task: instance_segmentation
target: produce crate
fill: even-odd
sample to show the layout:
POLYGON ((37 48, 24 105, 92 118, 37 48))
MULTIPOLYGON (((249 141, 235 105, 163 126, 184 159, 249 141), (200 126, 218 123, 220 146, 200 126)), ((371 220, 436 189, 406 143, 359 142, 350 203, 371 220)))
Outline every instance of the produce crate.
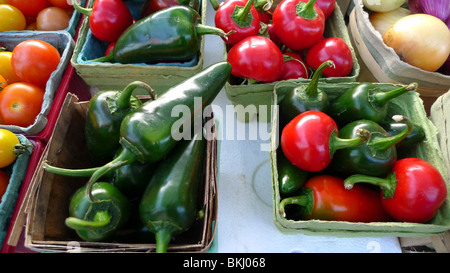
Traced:
MULTIPOLYGON (((245 122, 253 120, 256 116, 261 121, 270 121, 270 109, 265 113, 259 111, 261 106, 270 106, 273 98, 273 88, 277 82, 269 83, 260 83, 248 85, 240 84, 240 80, 231 75, 229 80, 225 85, 226 94, 235 107, 236 115, 238 120, 245 122), (237 106, 244 106, 242 107, 236 107, 237 106)), ((320 82, 327 83, 350 82, 355 82, 360 72, 360 67, 353 48, 344 18, 339 5, 336 5, 335 10, 326 21, 325 28, 324 37, 340 37, 346 42, 352 52, 353 60, 353 67, 349 76, 345 77, 332 77, 320 79, 320 82)), ((294 80, 287 80, 289 81, 301 83, 306 83, 310 82, 310 79, 296 79, 294 80)), ((224 42, 224 59, 227 60, 227 47, 224 42)), ((274 3, 279 3, 279 1, 274 1, 274 3)))
MULTIPOLYGON (((108 89, 123 89, 126 85, 132 81, 137 80, 143 81, 152 86, 158 94, 164 93, 167 89, 202 70, 204 61, 204 49, 205 39, 203 35, 200 40, 201 45, 198 53, 192 60, 185 62, 159 63, 150 65, 145 63, 137 64, 103 63, 89 61, 102 56, 103 56, 108 44, 99 40, 93 36, 89 28, 88 18, 84 18, 83 22, 80 28, 79 34, 71 61, 77 72, 88 85, 95 86, 101 90, 108 89)), ((201 23, 206 24, 206 9, 207 1, 201 1, 201 23)), ((128 4, 133 14, 142 5, 141 1, 131 1, 128 4)), ((90 0, 88 4, 91 7, 94 1, 90 0)), ((136 92, 139 93, 139 87, 136 92)))
POLYGON ((55 71, 51 75, 45 87, 44 99, 42 108, 34 123, 27 127, 23 127, 14 125, 0 125, 0 128, 4 128, 16 133, 21 133, 29 135, 37 134, 43 130, 47 124, 48 120, 48 115, 49 113, 63 77, 75 44, 69 33, 65 31, 53 32, 36 31, 34 32, 10 32, 0 33, 0 43, 10 51, 12 51, 16 45, 25 40, 34 39, 45 41, 56 47, 61 55, 61 60, 55 71))
MULTIPOLYGON (((43 171, 42 162, 47 161, 52 165, 70 168, 80 168, 91 167, 89 157, 85 148, 84 121, 86 117, 87 101, 79 102, 77 97, 69 92, 64 103, 52 137, 45 149, 38 165, 27 194, 28 198, 24 211, 27 217, 25 233, 25 247, 35 251, 44 252, 68 252, 72 251, 89 252, 119 252, 123 253, 144 252, 151 252, 155 250, 155 246, 152 234, 150 241, 136 241, 125 239, 109 242, 86 242, 80 239, 74 231, 65 226, 64 221, 68 214, 68 206, 73 192, 86 183, 88 178, 73 178, 57 175, 43 171)), ((204 196, 203 203, 205 210, 205 218, 196 221, 188 231, 180 235, 169 245, 168 252, 205 252, 210 248, 215 232, 215 224, 217 217, 217 143, 215 130, 212 130, 213 137, 208 138, 203 190, 204 196)))
POLYGON ((13 215, 14 210, 17 202, 20 190, 25 177, 30 158, 33 148, 32 143, 25 136, 21 135, 16 135, 18 138, 21 144, 30 145, 23 154, 19 155, 15 161, 10 165, 2 169, 2 170, 6 172, 10 178, 8 186, 5 192, 0 201, 0 245, 3 245, 4 240, 8 231, 9 224, 13 215))
MULTIPOLYGON (((285 218, 279 213, 281 196, 280 198, 276 155, 278 145, 278 136, 282 129, 278 127, 278 119, 277 114, 273 116, 272 125, 272 149, 270 153, 271 162, 273 193, 274 222, 281 231, 287 233, 301 233, 309 235, 334 236, 337 237, 384 237, 388 236, 405 237, 425 237, 440 234, 450 229, 450 193, 435 218, 425 224, 398 222, 354 223, 342 221, 302 220, 292 220, 285 218)), ((410 157, 414 156, 424 159, 436 167, 445 179, 448 189, 450 186, 450 175, 448 166, 445 161, 438 138, 440 132, 432 122, 427 118, 423 103, 417 92, 408 92, 390 101, 388 111, 387 120, 395 114, 404 115, 424 129, 426 138, 413 149, 402 155, 402 157, 410 157)), ((343 83, 341 84, 320 84, 319 87, 327 93, 332 101, 341 93, 358 83, 343 83)), ((380 83, 376 84, 381 90, 386 91, 399 87, 399 85, 380 83)), ((274 92, 274 105, 278 100, 276 90, 274 92)))
POLYGON ((419 86, 418 90, 428 113, 431 105, 437 98, 442 95, 450 89, 450 76, 435 72, 426 71, 401 61, 400 58, 392 48, 387 46, 383 41, 382 34, 375 30, 369 19, 369 12, 365 9, 361 0, 354 0, 355 7, 350 15, 349 22, 349 28, 355 47, 359 54, 360 59, 378 82, 408 84, 412 82, 417 82, 419 86))

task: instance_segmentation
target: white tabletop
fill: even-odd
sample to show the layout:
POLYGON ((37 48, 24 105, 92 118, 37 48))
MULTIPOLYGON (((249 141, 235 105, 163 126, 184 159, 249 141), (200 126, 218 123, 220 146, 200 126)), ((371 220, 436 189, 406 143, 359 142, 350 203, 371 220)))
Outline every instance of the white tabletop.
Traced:
MULTIPOLYGON (((279 231, 273 222, 271 176, 269 153, 261 150, 261 144, 266 144, 270 141, 266 138, 270 131, 270 124, 254 121, 247 123, 242 123, 236 120, 236 115, 230 114, 227 110, 232 104, 223 89, 213 103, 214 109, 220 109, 215 115, 221 128, 220 143, 218 186, 218 211, 217 228, 214 251, 221 253, 289 253, 294 252, 317 253, 365 253, 370 252, 393 253, 400 253, 401 249, 397 237, 377 238, 342 238, 311 236, 300 234, 286 235, 279 231), (250 139, 249 130, 259 130, 256 139, 250 139), (234 134, 227 134, 227 130, 233 130, 234 134), (241 141, 241 133, 246 134, 241 141), (240 131, 243 127, 245 131, 240 131)), ((221 38, 213 35, 205 35, 205 52, 204 67, 223 60, 223 47, 221 38)), ((207 25, 214 26, 214 10, 208 2, 207 17, 207 25)))

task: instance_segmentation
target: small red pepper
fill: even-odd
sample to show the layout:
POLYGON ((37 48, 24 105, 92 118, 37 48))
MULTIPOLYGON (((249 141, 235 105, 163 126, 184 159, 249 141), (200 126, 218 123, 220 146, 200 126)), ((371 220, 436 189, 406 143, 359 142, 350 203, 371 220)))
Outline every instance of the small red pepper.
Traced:
POLYGON ((285 46, 293 50, 299 50, 308 48, 315 44, 322 37, 325 27, 325 17, 322 10, 315 4, 316 0, 284 0, 279 4, 278 4, 273 13, 273 22, 277 35, 281 40, 285 46))
POLYGON ((336 150, 339 149, 361 145, 367 141, 370 133, 366 130, 360 130, 358 137, 351 139, 343 139, 338 137, 338 128, 334 120, 330 116, 320 111, 312 110, 301 113, 293 119, 283 128, 280 142, 283 152, 292 164, 303 170, 314 172, 321 171, 329 165, 336 150))
POLYGON ((327 19, 333 12, 335 8, 336 4, 336 0, 317 0, 316 4, 320 7, 323 12, 326 20, 327 19))
POLYGON ((378 192, 363 186, 357 185, 351 191, 344 189, 344 179, 338 177, 327 175, 318 175, 311 178, 305 183, 302 194, 296 196, 284 198, 280 204, 280 214, 286 217, 285 208, 289 205, 297 205, 302 215, 302 219, 311 219, 333 221, 364 222, 385 222, 391 220, 382 207, 378 192))
POLYGON ((446 199, 447 194, 447 190, 445 182, 439 171, 432 165, 423 159, 417 158, 404 158, 397 161, 391 171, 386 178, 380 178, 356 174, 345 179, 345 188, 350 189, 360 182, 378 185, 381 189, 381 198, 382 204, 387 213, 395 219, 399 221, 409 222, 424 223, 432 219, 435 215, 446 199))
POLYGON ((294 52, 284 52, 283 54, 285 62, 284 61, 283 71, 279 80, 284 80, 302 78, 309 78, 308 69, 301 56, 298 54, 294 52))
POLYGON ((93 35, 100 40, 108 42, 115 41, 122 33, 125 30, 133 23, 133 18, 131 12, 123 1, 119 0, 96 0, 91 9, 80 7, 76 0, 72 2, 75 9, 89 18, 89 26, 93 35))

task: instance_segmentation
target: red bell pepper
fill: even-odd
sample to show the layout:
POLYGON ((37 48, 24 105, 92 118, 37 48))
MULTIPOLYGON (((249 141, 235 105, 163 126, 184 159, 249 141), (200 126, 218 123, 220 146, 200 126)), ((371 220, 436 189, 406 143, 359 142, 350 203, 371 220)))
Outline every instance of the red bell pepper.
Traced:
POLYGON ((399 221, 409 222, 424 223, 432 219, 445 201, 447 194, 447 190, 445 182, 439 171, 432 165, 423 159, 417 158, 404 158, 397 161, 391 171, 386 178, 380 178, 356 174, 345 179, 345 188, 350 189, 357 185, 354 183, 368 183, 378 185, 381 189, 381 198, 382 204, 387 213, 395 219, 399 221))
POLYGON ((299 50, 309 48, 322 38, 325 26, 325 17, 322 10, 315 4, 316 0, 283 0, 274 10, 272 18, 276 33, 285 46, 293 50, 299 50))
POLYGON ((283 198, 280 204, 280 214, 286 217, 286 206, 291 205, 298 205, 303 219, 310 219, 334 221, 365 222, 385 222, 391 220, 382 207, 378 192, 363 186, 357 185, 351 191, 344 189, 344 179, 338 177, 327 175, 318 175, 311 178, 305 183, 302 194, 296 196, 283 198))
POLYGON ((291 163, 301 169, 313 172, 321 171, 329 165, 336 150, 361 145, 367 141, 370 134, 367 130, 359 130, 360 135, 352 139, 343 139, 338 137, 338 128, 334 120, 330 116, 320 111, 312 110, 301 113, 293 119, 283 128, 280 141, 281 146, 284 153, 291 163))

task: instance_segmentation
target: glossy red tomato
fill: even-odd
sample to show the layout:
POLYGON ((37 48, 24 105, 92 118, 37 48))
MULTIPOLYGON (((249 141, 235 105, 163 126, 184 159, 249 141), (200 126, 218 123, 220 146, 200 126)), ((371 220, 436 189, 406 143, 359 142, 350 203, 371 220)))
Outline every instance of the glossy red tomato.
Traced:
POLYGON ((262 82, 272 82, 278 80, 282 72, 282 68, 284 64, 284 60, 280 49, 268 38, 261 36, 252 36, 246 38, 239 42, 230 49, 228 53, 227 60, 232 66, 232 75, 239 77, 246 78, 250 80, 262 82))
POLYGON ((309 78, 308 69, 302 58, 299 54, 292 52, 286 52, 282 54, 286 57, 290 57, 290 59, 284 61, 283 71, 279 80, 284 80, 302 78, 309 78))
MULTIPOLYGON (((73 9, 72 2, 72 0, 48 0, 53 6, 58 7, 64 9, 73 9)), ((79 1, 81 0, 76 0, 79 1)))
POLYGON ((390 220, 390 218, 382 207, 378 192, 360 185, 349 191, 344 186, 344 179, 338 177, 327 175, 317 175, 309 179, 303 187, 306 189, 301 196, 289 197, 284 199, 280 205, 283 211, 286 205, 299 205, 308 209, 304 210, 304 219, 311 219, 335 221, 364 222, 384 222, 390 220))
POLYGON ((17 45, 13 50, 11 61, 12 67, 15 73, 22 81, 32 83, 41 87, 45 86, 51 75, 59 65, 61 57, 59 51, 52 45, 43 41, 30 39, 32 40, 26 40, 17 45))
POLYGON ((351 73, 353 66, 353 60, 351 51, 349 47, 344 40, 338 37, 333 37, 331 38, 324 39, 313 46, 307 51, 306 58, 306 62, 309 67, 316 69, 324 62, 328 60, 332 60, 336 66, 327 68, 321 73, 326 77, 343 77, 347 76, 351 73))
POLYGON ((25 16, 33 16, 31 17, 37 16, 38 13, 43 9, 51 5, 50 4, 47 0, 8 0, 9 4, 14 6, 20 10, 25 16))
POLYGON ((26 127, 33 124, 42 107, 44 93, 43 89, 31 83, 19 82, 8 85, 0 93, 0 119, 4 124, 21 126, 22 127, 26 127))

